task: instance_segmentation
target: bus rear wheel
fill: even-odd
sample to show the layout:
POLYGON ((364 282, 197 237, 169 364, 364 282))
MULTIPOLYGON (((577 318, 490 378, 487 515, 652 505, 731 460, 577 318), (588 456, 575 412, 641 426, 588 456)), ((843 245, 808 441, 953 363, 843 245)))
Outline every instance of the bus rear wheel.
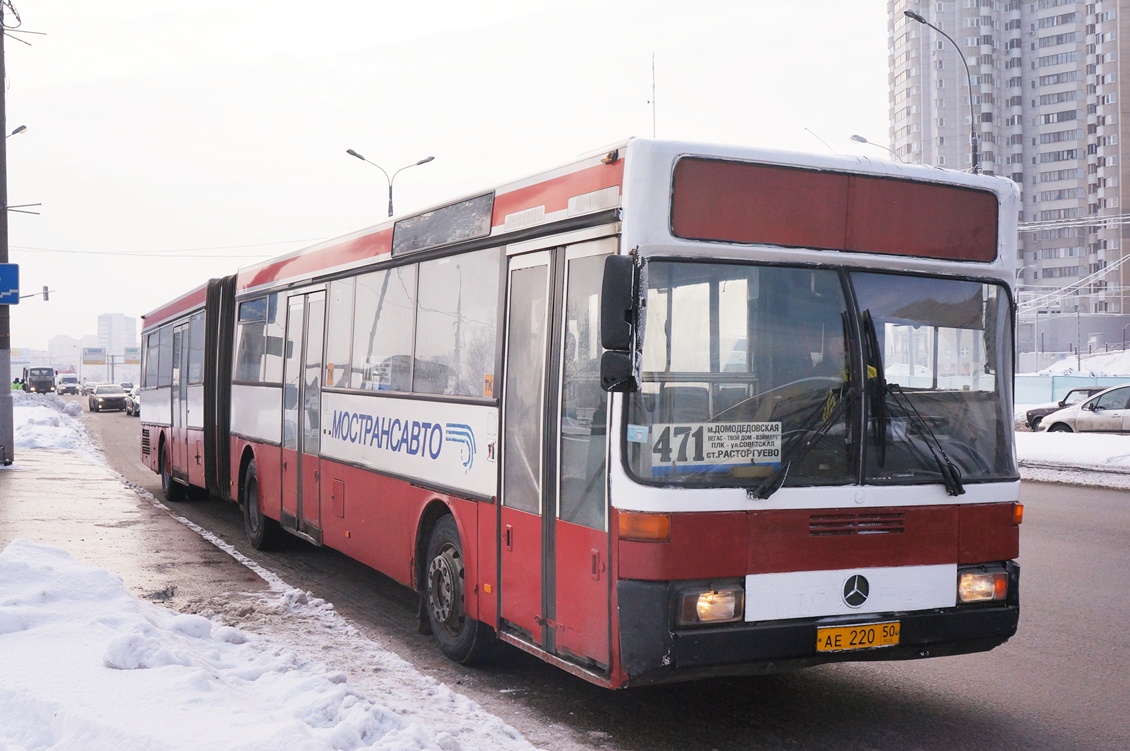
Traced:
POLYGON ((162 491, 167 502, 178 503, 187 499, 188 492, 188 488, 174 480, 171 475, 168 446, 166 445, 160 455, 160 472, 162 491))
POLYGON ((248 466, 244 476, 241 498, 245 535, 254 548, 258 550, 268 550, 279 546, 283 536, 281 528, 277 521, 263 514, 259 502, 256 462, 252 460, 248 466))
POLYGON ((452 516, 444 516, 436 524, 429 540, 426 559, 425 608, 432 632, 442 652, 450 659, 461 664, 470 664, 480 661, 485 655, 492 640, 492 631, 488 626, 467 616, 464 609, 465 588, 463 554, 457 528, 452 516))

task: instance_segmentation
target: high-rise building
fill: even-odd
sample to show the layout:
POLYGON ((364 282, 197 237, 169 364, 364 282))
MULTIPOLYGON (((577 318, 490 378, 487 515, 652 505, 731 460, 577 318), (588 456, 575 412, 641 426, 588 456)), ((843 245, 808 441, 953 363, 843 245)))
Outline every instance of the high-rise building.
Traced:
POLYGON ((1123 186, 1130 186, 1130 175, 1124 181, 1121 154, 1123 120, 1119 105, 1130 97, 1121 93, 1122 82, 1130 83, 1130 51, 1122 55, 1121 40, 1130 40, 1130 5, 1110 0, 888 0, 891 147, 903 160, 964 170, 973 168, 971 134, 978 140, 981 172, 1009 177, 1022 187, 1020 251, 1017 263, 1022 320, 1025 313, 1130 314, 1130 251, 1123 239, 1123 186), (950 37, 906 15, 906 10, 917 14, 950 37))
POLYGON ((138 347, 137 319, 121 314, 116 313, 112 314, 99 314, 98 319, 98 346, 104 348, 108 355, 120 356, 124 354, 125 347, 138 347))

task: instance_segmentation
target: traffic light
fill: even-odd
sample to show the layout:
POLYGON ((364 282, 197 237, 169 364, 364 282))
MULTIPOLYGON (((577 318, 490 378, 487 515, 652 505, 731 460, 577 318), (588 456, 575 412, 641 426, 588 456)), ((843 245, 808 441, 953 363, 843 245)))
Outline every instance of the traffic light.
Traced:
POLYGON ((47 284, 42 287, 43 300, 48 302, 49 296, 49 290, 47 284))

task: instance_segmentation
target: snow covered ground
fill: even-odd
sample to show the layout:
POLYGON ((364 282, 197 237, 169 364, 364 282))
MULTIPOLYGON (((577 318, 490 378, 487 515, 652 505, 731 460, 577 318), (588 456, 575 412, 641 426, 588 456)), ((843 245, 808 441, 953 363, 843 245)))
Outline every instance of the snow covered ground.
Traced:
MULTIPOLYGON (((195 530, 255 570, 271 585, 268 594, 235 594, 194 614, 181 614, 135 598, 114 573, 75 561, 65 550, 22 540, 12 541, 0 556, 0 751, 163 751, 215 749, 276 751, 380 750, 503 751, 534 748, 518 732, 465 697, 415 670, 410 664, 361 635, 328 604, 286 584, 205 531, 195 530)), ((1017 432, 1017 447, 1024 479, 1130 487, 1130 437, 1017 432)), ((81 425, 79 402, 19 392, 14 401, 16 449, 66 448, 88 461, 103 462, 81 425)))
MULTIPOLYGON (((265 593, 237 593, 206 605, 199 614, 183 614, 137 599, 114 573, 76 561, 63 549, 17 539, 0 552, 0 751, 196 751, 216 749, 235 751, 421 751, 515 751, 535 748, 514 729, 472 701, 414 669, 412 665, 368 639, 337 614, 332 606, 286 584, 203 530, 196 530, 263 576, 271 589, 265 593)), ((59 448, 75 451, 83 460, 102 462, 79 420, 80 404, 52 396, 16 393, 14 404, 16 449, 59 448)))
POLYGON ((1035 375, 1072 375, 1130 377, 1130 351, 1116 351, 1086 355, 1079 358, 1073 355, 1060 360, 1040 371, 1035 375))

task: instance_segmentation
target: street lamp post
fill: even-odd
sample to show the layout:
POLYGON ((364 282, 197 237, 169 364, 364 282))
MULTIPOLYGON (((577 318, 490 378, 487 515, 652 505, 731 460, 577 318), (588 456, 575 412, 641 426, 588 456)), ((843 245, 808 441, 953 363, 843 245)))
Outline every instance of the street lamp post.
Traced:
POLYGON ((875 146, 886 150, 892 154, 899 162, 906 163, 897 152, 892 149, 881 144, 869 141, 868 139, 861 135, 853 135, 849 138, 854 142, 875 146))
POLYGON ((391 176, 379 165, 367 159, 362 155, 353 149, 347 149, 346 153, 378 168, 384 175, 388 184, 388 217, 393 216, 393 184, 396 176, 402 171, 411 167, 418 166, 428 163, 434 160, 434 156, 428 156, 414 163, 405 166, 393 172, 391 176))
POLYGON ((905 10, 904 15, 913 20, 934 29, 951 43, 957 52, 959 58, 965 67, 967 82, 969 90, 969 99, 971 123, 970 127, 971 159, 972 166, 971 171, 974 175, 980 173, 979 149, 976 131, 973 88, 972 78, 966 58, 957 42, 942 30, 925 19, 922 15, 910 10, 905 10))

